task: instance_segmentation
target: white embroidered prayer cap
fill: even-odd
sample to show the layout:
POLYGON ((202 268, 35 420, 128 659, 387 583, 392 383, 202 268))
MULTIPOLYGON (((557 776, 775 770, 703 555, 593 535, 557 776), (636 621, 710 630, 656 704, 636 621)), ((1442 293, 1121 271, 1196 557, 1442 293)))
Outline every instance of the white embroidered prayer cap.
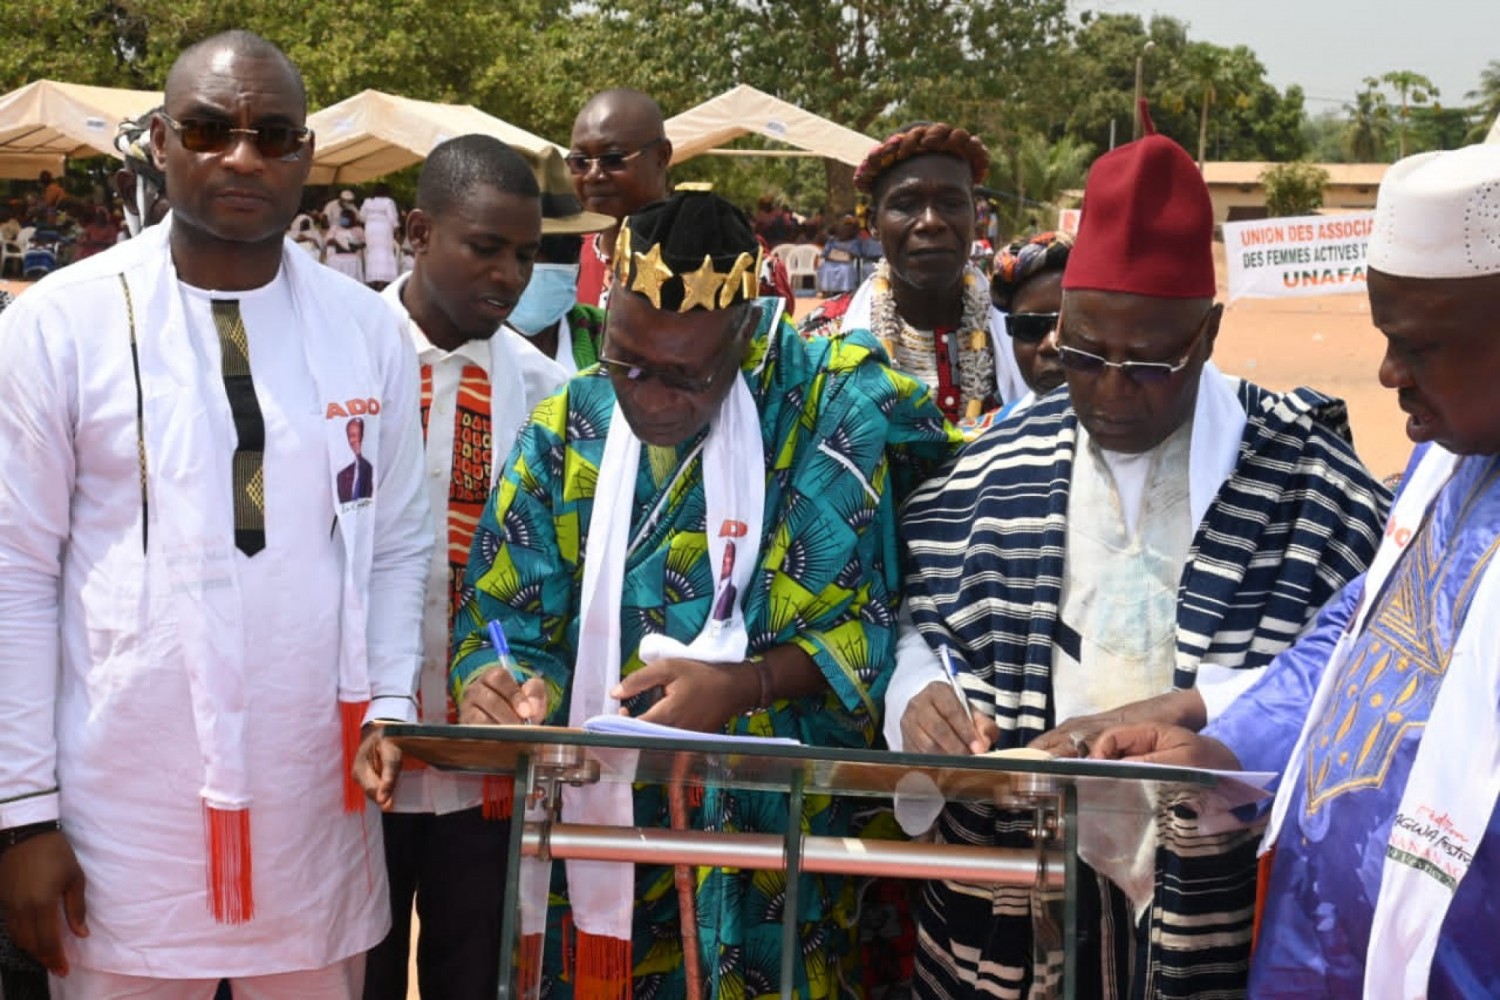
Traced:
POLYGON ((1400 160, 1389 169, 1379 189, 1373 229, 1368 247, 1368 265, 1374 269, 1393 276, 1428 279, 1475 277, 1500 273, 1500 143, 1484 143, 1454 150, 1419 154, 1400 160))

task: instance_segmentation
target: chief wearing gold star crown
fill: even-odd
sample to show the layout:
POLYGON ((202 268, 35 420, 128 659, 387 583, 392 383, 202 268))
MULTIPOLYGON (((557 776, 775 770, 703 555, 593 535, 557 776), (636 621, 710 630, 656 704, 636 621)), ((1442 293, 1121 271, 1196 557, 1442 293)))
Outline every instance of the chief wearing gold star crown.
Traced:
MULTIPOLYGON (((634 213, 622 229, 599 366, 582 372, 531 415, 477 530, 466 583, 473 596, 458 615, 453 680, 463 722, 577 724, 594 715, 620 712, 691 730, 794 737, 810 745, 868 747, 876 737, 875 701, 893 664, 898 576, 894 517, 902 491, 959 441, 922 385, 888 367, 878 341, 864 331, 804 342, 775 298, 756 298, 759 246, 744 214, 715 194, 677 194, 634 213), (484 625, 501 622, 517 667, 499 668, 484 625)), ((539 955, 554 999, 629 997, 633 988, 665 1000, 686 996, 691 983, 718 997, 777 992, 780 978, 780 925, 774 888, 751 874, 711 869, 673 894, 664 868, 566 863, 553 872, 546 926, 523 924, 523 955, 539 955), (576 929, 565 950, 559 929, 566 920, 576 929)), ((820 942, 796 963, 794 989, 805 998, 825 998, 858 975, 837 965, 853 961, 854 886, 830 877, 800 894, 801 939, 820 942)), ((711 791, 678 820, 687 827, 784 832, 785 797, 711 791)), ((651 827, 667 823, 668 805, 657 787, 600 786, 579 806, 604 822, 651 827)), ((851 809, 821 804, 790 820, 814 835, 849 835, 851 809)), ((549 879, 532 867, 519 875, 523 893, 538 899, 549 879)))

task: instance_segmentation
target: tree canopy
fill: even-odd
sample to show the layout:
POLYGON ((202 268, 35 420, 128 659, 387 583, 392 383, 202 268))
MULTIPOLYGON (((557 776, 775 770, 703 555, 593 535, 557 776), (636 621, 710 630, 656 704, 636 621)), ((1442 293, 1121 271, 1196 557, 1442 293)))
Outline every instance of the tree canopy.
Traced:
MULTIPOLYGON (((250 28, 279 43, 302 70, 315 108, 370 87, 426 100, 469 103, 555 141, 566 142, 574 113, 589 94, 609 86, 634 86, 654 95, 670 115, 745 82, 877 139, 905 121, 944 120, 980 133, 995 153, 990 184, 1021 207, 1081 184, 1090 157, 1131 137, 1138 58, 1155 127, 1204 159, 1293 161, 1309 155, 1382 160, 1399 151, 1458 145, 1500 114, 1500 60, 1490 65, 1466 105, 1444 109, 1429 81, 1410 69, 1374 74, 1343 112, 1342 123, 1309 121, 1300 87, 1275 88, 1252 50, 1191 39, 1187 24, 1172 18, 1084 12, 1073 17, 1065 0, 865 0, 835 5, 822 0, 690 0, 666 6, 651 0, 447 0, 312 0, 292 6, 230 0, 12 0, 0 5, 0 88, 8 90, 38 78, 134 88, 159 88, 175 55, 191 42, 228 27, 250 28)), ((850 169, 818 161, 704 157, 673 169, 678 178, 711 180, 732 197, 747 201, 769 191, 804 209, 853 205, 850 169)))

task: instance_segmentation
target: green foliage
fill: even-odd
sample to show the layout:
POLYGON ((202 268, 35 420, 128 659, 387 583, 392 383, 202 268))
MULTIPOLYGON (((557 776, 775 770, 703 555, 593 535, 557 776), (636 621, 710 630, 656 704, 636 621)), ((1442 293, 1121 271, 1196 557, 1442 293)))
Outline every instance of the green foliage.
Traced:
POLYGON ((1059 197, 1063 191, 1082 187, 1094 152, 1092 147, 1067 135, 1054 142, 1034 130, 1016 133, 991 168, 991 186, 1014 196, 998 205, 1002 233, 1019 234, 1028 227, 1029 220, 1036 218, 1043 229, 1051 228, 1059 206, 1059 197))
MULTIPOLYGON (((944 120, 980 133, 993 150, 991 184, 1015 205, 1053 203, 1058 191, 1080 185, 1090 155, 1131 136, 1137 58, 1156 128, 1205 159, 1291 161, 1303 158, 1385 160, 1401 149, 1443 148, 1478 136, 1500 112, 1500 60, 1490 64, 1466 108, 1441 108, 1430 80, 1405 69, 1371 78, 1337 122, 1326 116, 1308 121, 1301 88, 1270 86, 1264 66, 1246 46, 1225 47, 1190 38, 1185 23, 1171 18, 1069 11, 1067 0, 860 0, 855 4, 814 0, 585 0, 446 0, 309 0, 296 6, 240 0, 0 0, 0 90, 41 78, 140 88, 159 88, 175 55, 188 43, 228 27, 250 27, 281 45, 303 70, 315 108, 370 87, 428 100, 468 103, 564 144, 577 109, 592 92, 611 86, 634 86, 653 94, 670 116, 742 82, 876 138, 912 119, 944 120)), ((853 207, 852 171, 846 165, 792 158, 701 157, 673 168, 674 180, 706 180, 745 205, 768 192, 804 211, 853 207)), ((750 136, 736 144, 757 149, 776 145, 750 136)))
POLYGON ((1366 78, 1367 88, 1373 88, 1383 84, 1390 86, 1396 94, 1397 144, 1398 157, 1403 158, 1408 155, 1407 132, 1413 105, 1422 105, 1434 100, 1439 96, 1438 90, 1428 77, 1409 70, 1388 71, 1378 78, 1366 78))
POLYGON ((1306 162, 1292 162, 1269 166, 1259 174, 1259 179, 1265 190, 1268 213, 1272 217, 1309 215, 1322 206, 1324 189, 1330 178, 1326 170, 1306 162))
POLYGON ((1344 105, 1348 117, 1343 136, 1345 149, 1351 162, 1382 162, 1389 159, 1390 140, 1394 130, 1393 116, 1386 98, 1378 89, 1378 80, 1367 79, 1365 89, 1357 94, 1353 103, 1344 105))
POLYGON ((1476 102, 1471 109, 1472 123, 1470 130, 1466 136, 1466 141, 1471 143, 1484 141, 1490 130, 1500 118, 1500 60, 1492 60, 1480 74, 1480 87, 1465 94, 1466 100, 1476 102))
POLYGON ((1302 134, 1303 92, 1295 86, 1282 93, 1265 81, 1265 68, 1246 46, 1230 48, 1190 40, 1183 23, 1169 17, 1153 17, 1148 24, 1136 15, 1105 14, 1092 16, 1058 57, 1056 95, 1050 107, 1059 125, 1051 134, 1071 134, 1102 150, 1109 148, 1113 121, 1116 143, 1130 140, 1134 116, 1135 65, 1149 41, 1151 47, 1142 60, 1144 89, 1156 129, 1207 159, 1280 161, 1299 158, 1307 150, 1302 134))

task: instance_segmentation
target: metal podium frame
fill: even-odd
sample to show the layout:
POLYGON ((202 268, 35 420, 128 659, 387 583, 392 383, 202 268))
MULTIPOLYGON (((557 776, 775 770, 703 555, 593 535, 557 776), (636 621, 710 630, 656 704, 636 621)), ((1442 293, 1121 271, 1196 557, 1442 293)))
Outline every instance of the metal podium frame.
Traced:
MULTIPOLYGON (((520 919, 518 866, 522 857, 785 870, 787 885, 782 921, 781 997, 791 1000, 797 947, 797 877, 803 872, 982 882, 1064 891, 1062 938, 1064 958, 1062 998, 1075 999, 1077 939, 1077 843, 1080 789, 1099 782, 1137 782, 1165 793, 1191 797, 1213 789, 1217 779, 1207 771, 1160 767, 1144 773, 1136 766, 1106 761, 910 754, 887 751, 823 748, 692 734, 681 738, 593 733, 556 727, 386 724, 383 732, 407 754, 446 770, 515 776, 515 815, 511 825, 501 947, 499 1000, 520 1000, 524 992, 513 984, 520 919), (1007 848, 801 835, 798 822, 804 793, 890 799, 898 784, 916 774, 948 802, 992 803, 1033 814, 1033 848, 1007 848), (786 794, 789 820, 787 835, 579 825, 560 821, 561 789, 601 781, 690 786, 786 794), (542 806, 545 818, 538 822, 523 819, 524 803, 542 806)), ((1090 821, 1104 821, 1109 812, 1090 811, 1090 821)))

